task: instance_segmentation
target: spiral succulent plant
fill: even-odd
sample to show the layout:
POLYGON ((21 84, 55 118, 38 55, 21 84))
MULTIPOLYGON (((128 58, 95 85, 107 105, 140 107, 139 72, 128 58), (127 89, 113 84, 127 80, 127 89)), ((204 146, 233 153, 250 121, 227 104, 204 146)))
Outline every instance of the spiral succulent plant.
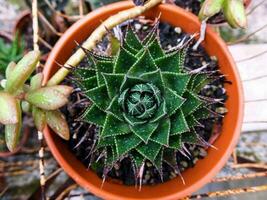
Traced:
POLYGON ((81 119, 86 122, 97 125, 100 129, 98 143, 95 149, 105 154, 105 169, 111 169, 117 161, 127 156, 131 158, 136 171, 141 169, 145 160, 150 161, 161 173, 163 160, 175 165, 176 151, 183 151, 185 143, 197 144, 202 139, 197 134, 195 130, 195 126, 201 126, 198 120, 207 118, 211 116, 211 112, 208 108, 209 100, 198 95, 201 89, 212 80, 210 74, 199 71, 189 71, 185 69, 184 64, 187 47, 169 52, 165 52, 162 48, 157 34, 158 30, 156 25, 142 42, 129 26, 120 48, 115 56, 103 56, 84 50, 87 55, 89 66, 79 67, 74 71, 75 79, 78 85, 82 90, 87 98, 92 102, 82 115, 81 119))

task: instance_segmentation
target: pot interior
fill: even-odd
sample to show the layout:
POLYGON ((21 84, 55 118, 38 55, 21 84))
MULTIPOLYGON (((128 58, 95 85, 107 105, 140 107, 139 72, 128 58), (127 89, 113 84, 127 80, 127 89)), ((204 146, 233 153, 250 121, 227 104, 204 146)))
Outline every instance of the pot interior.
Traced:
MULTIPOLYGON (((87 169, 75 156, 68 148, 64 142, 46 127, 45 136, 48 144, 54 156, 63 168, 78 184, 97 195, 107 200, 116 199, 177 199, 185 196, 199 189, 211 179, 223 166, 229 157, 239 137, 243 114, 243 97, 240 79, 231 55, 230 55, 224 42, 214 33, 208 28, 206 35, 206 39, 203 44, 208 54, 217 57, 221 72, 226 75, 228 80, 233 84, 226 84, 225 88, 229 97, 226 103, 226 107, 229 111, 223 122, 223 128, 221 134, 214 144, 217 150, 209 148, 207 157, 197 162, 196 166, 183 172, 183 176, 185 180, 185 186, 182 182, 179 177, 158 185, 152 186, 143 186, 140 192, 134 186, 129 186, 119 185, 110 181, 106 182, 101 190, 102 180, 93 172, 87 169)), ((58 69, 56 62, 63 64, 71 55, 76 45, 74 41, 82 43, 98 25, 108 17, 122 10, 132 7, 134 5, 129 2, 120 2, 99 9, 91 13, 76 23, 63 35, 54 48, 47 61, 44 71, 46 82, 58 69)), ((200 24, 198 20, 194 15, 183 10, 175 6, 167 5, 161 5, 144 14, 145 16, 154 19, 160 15, 160 20, 168 23, 172 25, 181 27, 183 31, 191 34, 199 32, 200 28, 200 24)))

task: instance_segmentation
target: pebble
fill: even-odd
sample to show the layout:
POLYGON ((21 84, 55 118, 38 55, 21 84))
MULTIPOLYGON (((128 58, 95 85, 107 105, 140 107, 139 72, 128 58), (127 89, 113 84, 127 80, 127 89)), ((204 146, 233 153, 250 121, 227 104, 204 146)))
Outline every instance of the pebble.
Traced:
POLYGON ((147 162, 146 165, 148 167, 152 167, 152 164, 149 162, 147 162))
POLYGON ((151 174, 146 174, 144 177, 145 180, 149 180, 151 176, 149 175, 151 174))
POLYGON ((185 161, 181 161, 180 164, 185 168, 189 167, 188 166, 188 163, 185 161))
POLYGON ((177 33, 180 34, 182 31, 183 30, 179 27, 177 27, 173 30, 177 33))
POLYGON ((207 62, 206 61, 202 61, 202 66, 208 65, 207 64, 207 62))
POLYGON ((140 30, 142 27, 142 25, 138 23, 137 23, 134 25, 136 30, 140 30))
POLYGON ((194 164, 196 164, 199 159, 198 158, 194 158, 193 161, 194 164))
POLYGON ((202 157, 206 157, 207 155, 207 151, 205 149, 201 148, 200 151, 199 155, 202 157))
POLYGON ((211 56, 211 58, 210 56, 211 60, 215 61, 219 61, 218 60, 216 56, 211 56))
POLYGON ((215 111, 220 114, 226 114, 228 111, 228 109, 224 107, 218 107, 218 109, 217 107, 215 111))
POLYGON ((193 156, 196 157, 199 155, 199 151, 198 150, 194 150, 193 152, 193 156))
POLYGON ((114 166, 115 171, 116 170, 119 170, 120 168, 120 166, 117 162, 114 166))
POLYGON ((167 49, 171 49, 172 47, 173 46, 169 45, 168 44, 167 49))
POLYGON ((141 28, 145 31, 148 30, 149 27, 145 25, 146 26, 144 26, 141 28))
POLYGON ((170 174, 170 178, 172 179, 176 177, 177 175, 172 171, 170 174))

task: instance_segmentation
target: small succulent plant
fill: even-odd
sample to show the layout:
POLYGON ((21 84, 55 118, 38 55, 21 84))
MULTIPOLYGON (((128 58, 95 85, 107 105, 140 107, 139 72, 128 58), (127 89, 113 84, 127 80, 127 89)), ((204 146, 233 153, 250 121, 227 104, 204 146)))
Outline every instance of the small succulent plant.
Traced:
POLYGON ((24 43, 19 40, 18 33, 15 38, 12 42, 11 44, 4 42, 4 41, 1 37, 0 40, 0 74, 2 75, 6 74, 5 73, 6 68, 11 61, 17 62, 18 61, 22 58, 24 49, 24 43))
POLYGON ((176 156, 176 152, 180 151, 184 153, 185 148, 184 144, 199 144, 202 139, 195 131, 195 126, 202 126, 199 122, 199 120, 211 117, 212 111, 207 107, 211 103, 211 99, 200 97, 199 93, 204 86, 214 79, 211 75, 200 70, 188 71, 184 66, 184 62, 187 50, 187 48, 177 49, 173 51, 165 52, 162 48, 157 33, 158 29, 156 25, 142 42, 129 25, 122 43, 116 55, 112 56, 107 56, 99 55, 84 49, 87 55, 89 66, 81 66, 74 70, 75 80, 87 98, 91 101, 91 105, 85 111, 81 117, 81 120, 96 125, 100 128, 99 138, 96 150, 103 153, 100 154, 105 156, 105 164, 104 177, 116 162, 127 156, 131 158, 136 172, 140 171, 146 160, 150 161, 154 165, 162 176, 162 164, 164 161, 170 163, 177 169, 176 156))
POLYGON ((39 73, 33 76, 30 81, 30 85, 26 84, 26 82, 35 69, 40 57, 40 52, 36 51, 31 51, 24 56, 18 63, 12 62, 6 67, 6 79, 2 80, 1 83, 2 89, 0 89, 0 103, 1 107, 0 112, 0 123, 5 125, 5 139, 7 147, 11 151, 15 150, 18 144, 19 139, 22 126, 22 112, 32 112, 36 127, 39 131, 43 131, 46 124, 64 139, 69 140, 69 131, 67 123, 64 117, 58 109, 63 106, 68 102, 67 98, 72 91, 72 87, 60 85, 45 87, 42 86, 43 78, 43 74, 39 73))
POLYGON ((243 0, 205 0, 202 5, 199 15, 200 20, 205 20, 221 12, 223 12, 225 18, 230 26, 234 28, 246 28, 247 24, 247 20, 245 11, 244 2, 243 0))

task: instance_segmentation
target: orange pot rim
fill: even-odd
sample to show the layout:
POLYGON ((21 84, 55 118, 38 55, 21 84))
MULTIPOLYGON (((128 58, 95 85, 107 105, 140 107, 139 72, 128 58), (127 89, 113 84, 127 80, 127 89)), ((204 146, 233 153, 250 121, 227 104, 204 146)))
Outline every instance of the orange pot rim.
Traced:
MULTIPOLYGON (((233 83, 231 86, 226 86, 229 95, 229 99, 226 104, 226 107, 230 108, 228 113, 224 120, 222 135, 216 140, 214 146, 218 145, 221 149, 217 151, 213 149, 208 149, 208 156, 198 162, 194 168, 185 170, 185 178, 190 183, 182 186, 177 178, 155 186, 143 186, 141 193, 131 186, 118 185, 111 182, 106 182, 103 188, 100 187, 101 179, 91 171, 86 171, 86 167, 84 167, 64 145, 62 141, 47 127, 44 132, 47 143, 52 153, 63 169, 80 185, 89 191, 105 199, 112 200, 128 200, 147 199, 159 200, 178 199, 188 195, 196 191, 210 181, 225 164, 237 142, 240 134, 243 117, 243 92, 240 78, 234 62, 223 40, 216 35, 212 30, 208 28, 206 34, 205 49, 218 57, 219 64, 223 72, 229 74, 229 77, 233 83)), ((92 29, 99 25, 100 21, 117 12, 134 6, 129 2, 118 2, 98 9, 90 13, 82 19, 77 22, 64 33, 55 46, 49 56, 44 69, 45 83, 58 68, 55 61, 63 64, 72 53, 73 48, 68 51, 69 46, 75 47, 75 44, 69 44, 70 39, 84 37, 80 42, 85 39, 84 32, 86 24, 88 29, 92 29)), ((189 33, 197 32, 200 28, 200 23, 196 16, 176 6, 164 4, 162 4, 144 14, 150 17, 157 17, 160 12, 162 18, 166 18, 162 21, 167 21, 174 26, 178 26, 182 23, 182 29, 189 33), (176 17, 184 18, 180 22, 176 17)))

